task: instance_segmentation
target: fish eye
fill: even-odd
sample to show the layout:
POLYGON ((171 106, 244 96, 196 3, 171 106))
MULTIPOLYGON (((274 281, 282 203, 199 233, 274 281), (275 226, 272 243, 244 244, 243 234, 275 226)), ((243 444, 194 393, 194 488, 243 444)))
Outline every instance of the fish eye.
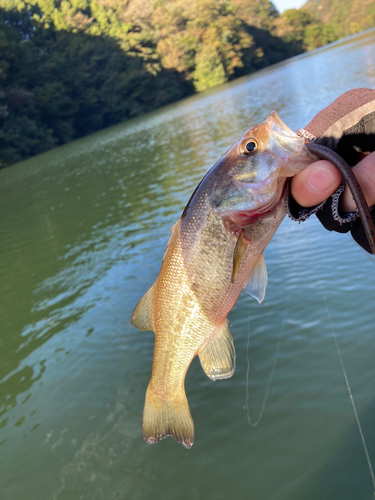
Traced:
POLYGON ((253 152, 256 148, 256 143, 253 141, 249 141, 246 145, 246 150, 249 152, 253 152))
POLYGON ((257 148, 258 150, 258 145, 255 139, 251 138, 252 139, 246 139, 242 145, 241 150, 242 148, 242 154, 248 155, 247 154, 256 152, 257 148))

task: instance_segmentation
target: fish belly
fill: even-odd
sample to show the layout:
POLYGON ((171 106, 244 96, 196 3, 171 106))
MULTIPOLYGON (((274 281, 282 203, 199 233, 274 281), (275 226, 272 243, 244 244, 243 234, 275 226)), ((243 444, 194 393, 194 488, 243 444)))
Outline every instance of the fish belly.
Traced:
POLYGON ((151 313, 152 327, 155 333, 154 357, 151 380, 147 390, 143 419, 143 432, 145 440, 149 443, 155 443, 169 435, 189 449, 193 443, 194 435, 194 426, 187 400, 184 387, 185 376, 193 358, 197 355, 218 327, 207 317, 199 303, 200 298, 195 289, 186 267, 177 228, 175 228, 168 246, 159 275, 153 287, 152 309, 151 313))

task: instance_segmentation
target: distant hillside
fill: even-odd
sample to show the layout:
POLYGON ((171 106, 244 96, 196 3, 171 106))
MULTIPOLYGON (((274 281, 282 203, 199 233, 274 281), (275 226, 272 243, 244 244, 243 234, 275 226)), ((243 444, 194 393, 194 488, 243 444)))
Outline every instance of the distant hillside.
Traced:
POLYGON ((204 91, 277 62, 337 40, 375 25, 375 0, 309 0, 304 8, 287 10, 280 15, 271 0, 0 0, 0 168, 149 111, 197 92, 204 91))
POLYGON ((316 16, 325 23, 330 23, 334 29, 339 38, 360 32, 375 26, 375 0, 308 0, 301 9, 307 10, 312 14, 316 16))

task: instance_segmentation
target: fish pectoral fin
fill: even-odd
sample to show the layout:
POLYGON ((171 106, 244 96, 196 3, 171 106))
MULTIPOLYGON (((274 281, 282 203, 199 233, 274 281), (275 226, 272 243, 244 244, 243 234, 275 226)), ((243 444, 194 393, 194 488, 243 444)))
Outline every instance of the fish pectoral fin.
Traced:
POLYGON ((233 260, 233 268, 232 273, 231 282, 234 283, 238 273, 244 252, 245 252, 249 244, 249 241, 247 241, 244 235, 244 231, 242 230, 241 230, 239 235, 237 241, 234 251, 233 260))
POLYGON ((151 317, 151 312, 153 293, 153 285, 140 300, 136 306, 133 312, 131 319, 131 323, 137 328, 143 331, 153 330, 152 326, 151 317))
POLYGON ((215 380, 223 379, 231 377, 235 370, 235 350, 232 336, 227 325, 226 321, 224 324, 209 343, 202 350, 199 354, 199 358, 203 369, 206 374, 210 379, 215 380))
POLYGON ((194 439, 194 426, 185 392, 182 390, 178 397, 171 399, 164 399, 153 393, 149 386, 146 393, 146 397, 143 415, 143 436, 145 441, 149 444, 154 444, 168 436, 172 436, 177 442, 181 443, 184 447, 189 449, 193 445, 194 439))
POLYGON ((260 303, 262 302, 265 296, 266 288, 268 282, 268 278, 265 260, 263 254, 261 254, 257 261, 255 265, 252 273, 247 283, 244 288, 245 292, 246 292, 252 296, 260 303))

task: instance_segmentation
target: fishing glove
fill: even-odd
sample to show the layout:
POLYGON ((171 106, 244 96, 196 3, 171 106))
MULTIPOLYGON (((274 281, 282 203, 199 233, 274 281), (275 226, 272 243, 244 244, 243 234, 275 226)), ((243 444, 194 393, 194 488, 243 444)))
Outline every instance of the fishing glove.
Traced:
MULTIPOLYGON (((344 93, 331 104, 318 113, 304 129, 297 130, 297 134, 304 138, 308 142, 314 142, 328 147, 335 151, 350 165, 356 165, 361 158, 361 153, 373 152, 375 148, 375 90, 363 88, 359 88, 344 93)), ((327 230, 343 233, 350 231, 355 241, 367 251, 371 252, 358 212, 342 213, 339 207, 340 197, 344 190, 345 185, 343 180, 341 185, 333 195, 322 203, 314 207, 306 208, 301 206, 292 198, 288 184, 287 200, 289 217, 295 221, 303 221, 315 213, 319 220, 327 230)), ((375 223, 375 205, 369 208, 375 223)))

